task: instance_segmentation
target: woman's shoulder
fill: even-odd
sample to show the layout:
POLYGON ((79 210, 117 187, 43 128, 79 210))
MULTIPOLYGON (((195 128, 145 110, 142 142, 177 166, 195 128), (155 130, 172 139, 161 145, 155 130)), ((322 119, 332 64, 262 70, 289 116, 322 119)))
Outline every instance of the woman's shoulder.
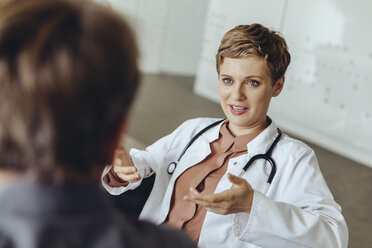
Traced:
POLYGON ((283 133, 283 135, 280 143, 281 148, 285 150, 291 154, 295 157, 296 157, 304 153, 308 153, 315 154, 312 148, 307 144, 303 141, 296 138, 291 137, 290 135, 286 134, 283 133))
POLYGON ((313 149, 303 141, 293 137, 286 133, 286 130, 281 130, 281 127, 277 127, 279 126, 273 120, 272 122, 266 131, 265 138, 270 141, 276 137, 278 132, 277 129, 281 131, 282 131, 282 136, 275 149, 276 150, 280 151, 280 154, 291 154, 291 155, 296 157, 305 152, 309 152, 312 153, 313 149))

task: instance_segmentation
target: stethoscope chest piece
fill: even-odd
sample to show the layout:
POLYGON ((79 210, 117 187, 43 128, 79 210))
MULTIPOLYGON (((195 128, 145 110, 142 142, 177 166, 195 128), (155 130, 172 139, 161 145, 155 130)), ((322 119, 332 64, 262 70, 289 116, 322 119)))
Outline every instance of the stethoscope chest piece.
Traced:
POLYGON ((177 165, 176 162, 171 162, 168 166, 167 170, 168 174, 172 175, 175 170, 177 165))

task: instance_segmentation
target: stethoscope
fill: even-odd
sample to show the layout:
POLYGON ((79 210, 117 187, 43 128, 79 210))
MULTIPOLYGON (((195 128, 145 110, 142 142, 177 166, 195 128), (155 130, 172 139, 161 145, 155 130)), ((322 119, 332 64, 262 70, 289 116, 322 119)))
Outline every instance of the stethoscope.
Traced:
MULTIPOLYGON (((262 159, 266 160, 271 166, 271 171, 269 175, 267 183, 271 184, 276 172, 276 166, 275 162, 272 158, 271 156, 272 152, 276 145, 279 141, 282 135, 281 129, 277 128, 278 134, 274 141, 265 154, 258 154, 252 157, 246 164, 243 168, 241 175, 257 160, 262 159)), ((177 162, 171 162, 168 166, 167 170, 168 174, 172 175, 174 172, 179 162, 189 147, 204 133, 208 130, 216 126, 222 122, 226 119, 222 119, 209 125, 197 133, 187 144, 181 153, 177 160, 177 162)))

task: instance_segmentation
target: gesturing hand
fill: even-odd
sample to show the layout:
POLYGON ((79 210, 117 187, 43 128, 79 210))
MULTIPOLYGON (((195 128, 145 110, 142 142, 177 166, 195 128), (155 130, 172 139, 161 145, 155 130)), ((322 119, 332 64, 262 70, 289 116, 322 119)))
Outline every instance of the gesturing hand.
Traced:
POLYGON ((245 179, 238 177, 228 173, 227 178, 235 185, 230 189, 226 190, 220 193, 214 194, 203 195, 193 188, 190 188, 190 195, 185 195, 184 200, 191 201, 199 205, 206 207, 208 211, 224 215, 241 212, 245 212, 250 213, 251 208, 253 199, 253 190, 249 184, 245 179))
POLYGON ((119 145, 115 152, 114 159, 113 169, 116 175, 121 179, 130 183, 136 182, 140 180, 141 176, 137 173, 137 169, 134 165, 130 156, 126 148, 121 145, 119 145))

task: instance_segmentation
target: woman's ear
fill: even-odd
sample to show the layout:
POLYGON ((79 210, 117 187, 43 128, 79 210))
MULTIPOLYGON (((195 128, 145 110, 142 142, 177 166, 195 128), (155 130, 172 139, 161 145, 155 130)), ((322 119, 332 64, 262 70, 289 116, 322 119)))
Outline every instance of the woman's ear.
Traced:
POLYGON ((281 92, 284 86, 285 78, 284 74, 282 77, 277 80, 273 87, 274 88, 273 93, 272 97, 273 96, 274 97, 278 96, 281 92))

